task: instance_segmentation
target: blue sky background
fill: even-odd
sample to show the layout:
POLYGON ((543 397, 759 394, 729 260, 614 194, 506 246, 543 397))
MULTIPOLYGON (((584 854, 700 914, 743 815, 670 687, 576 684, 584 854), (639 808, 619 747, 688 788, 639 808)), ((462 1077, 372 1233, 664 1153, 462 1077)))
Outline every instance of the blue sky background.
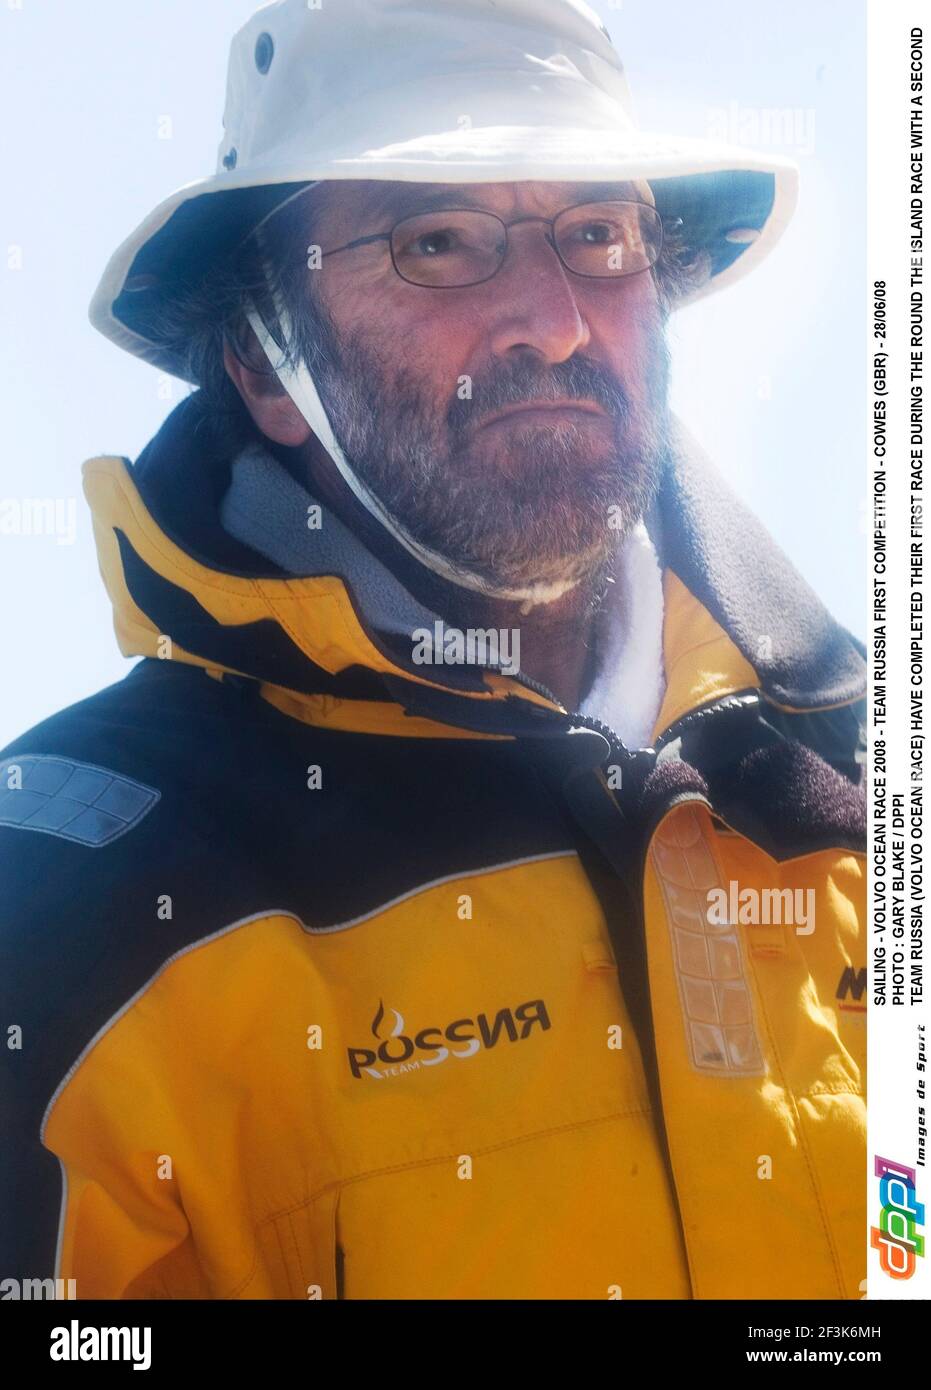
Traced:
MULTIPOLYGON (((131 665, 117 650, 80 483, 80 463, 96 453, 136 456, 187 389, 115 348, 89 327, 87 305, 109 255, 145 214, 174 188, 213 171, 220 137, 229 38, 256 7, 251 0, 23 0, 0 0, 0 128, 3 132, 0 288, 2 384, 0 498, 75 498, 77 523, 74 545, 59 545, 54 537, 0 536, 4 677, 0 691, 0 747, 52 712, 119 678, 131 665), (158 138, 164 116, 171 119, 172 139, 158 138)), ((672 332, 674 407, 839 619, 863 637, 866 617, 865 505, 865 14, 862 0, 784 0, 776 7, 739 0, 624 0, 597 4, 627 68, 642 127, 696 135, 716 134, 795 157, 801 168, 800 208, 772 256, 748 278, 679 314, 672 332), (767 111, 782 112, 780 129, 767 128, 767 111)))

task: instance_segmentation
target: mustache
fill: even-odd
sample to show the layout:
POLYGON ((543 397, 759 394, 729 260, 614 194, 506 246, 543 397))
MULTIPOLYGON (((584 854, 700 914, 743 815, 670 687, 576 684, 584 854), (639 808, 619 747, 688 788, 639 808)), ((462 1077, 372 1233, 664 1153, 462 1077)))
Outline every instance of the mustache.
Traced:
POLYGON ((577 354, 566 361, 542 369, 526 361, 500 365, 480 379, 473 379, 470 399, 454 398, 446 411, 446 424, 452 434, 461 435, 474 425, 477 418, 507 405, 539 400, 543 402, 570 399, 593 401, 602 407, 608 415, 623 422, 629 418, 631 411, 630 399, 620 382, 607 371, 590 360, 577 354))
MULTIPOLYGON (((487 373, 472 378, 467 399, 454 394, 445 413, 445 423, 452 440, 459 446, 479 417, 512 404, 533 400, 548 401, 571 399, 595 401, 620 428, 630 425, 634 412, 629 394, 615 374, 580 352, 565 361, 541 367, 528 357, 493 364, 487 373)), ((372 376, 372 366, 354 340, 345 345, 340 342, 329 314, 317 303, 315 292, 305 309, 300 354, 312 372, 331 383, 342 375, 362 384, 372 376)), ((647 370, 652 407, 663 404, 669 369, 669 355, 665 335, 660 331, 653 345, 647 370)), ((407 411, 424 408, 414 383, 395 384, 395 400, 403 396, 407 411)))

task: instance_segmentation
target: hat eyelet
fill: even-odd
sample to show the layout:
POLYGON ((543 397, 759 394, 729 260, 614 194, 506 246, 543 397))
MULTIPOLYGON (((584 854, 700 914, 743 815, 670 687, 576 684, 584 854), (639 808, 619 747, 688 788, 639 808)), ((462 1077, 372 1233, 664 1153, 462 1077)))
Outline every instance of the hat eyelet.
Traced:
POLYGON ((238 154, 235 146, 224 156, 222 162, 225 169, 230 170, 235 169, 238 158, 238 154))
POLYGON ((724 234, 724 238, 727 242, 740 245, 749 245, 757 241, 761 235, 761 230, 753 227, 738 227, 727 230, 724 234))
POLYGON ((256 66, 260 74, 264 75, 268 73, 274 56, 274 42, 271 35, 267 32, 263 32, 257 39, 254 54, 256 66))

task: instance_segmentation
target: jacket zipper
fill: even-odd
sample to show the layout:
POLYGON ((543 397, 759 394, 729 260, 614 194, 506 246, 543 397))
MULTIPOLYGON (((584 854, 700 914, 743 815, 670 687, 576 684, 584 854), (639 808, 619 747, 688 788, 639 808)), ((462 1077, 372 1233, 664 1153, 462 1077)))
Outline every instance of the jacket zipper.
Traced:
MULTIPOLYGON (((749 689, 733 692, 697 709, 688 711, 670 724, 653 745, 635 749, 628 748, 615 730, 602 719, 579 712, 567 712, 560 717, 554 710, 553 714, 565 720, 567 729, 585 728, 600 734, 609 744, 611 757, 624 764, 637 766, 639 780, 643 780, 653 768, 662 749, 677 738, 684 730, 707 719, 716 717, 723 711, 758 709, 763 704, 759 690, 749 689)), ((520 674, 516 678, 519 683, 557 705, 561 703, 550 689, 532 677, 520 674)))
MULTIPOLYGON (((600 734, 608 741, 613 756, 620 756, 626 759, 633 757, 635 752, 642 753, 655 752, 652 748, 630 751, 615 730, 604 721, 595 717, 577 712, 566 711, 562 717, 566 720, 571 728, 588 728, 600 734)), ((541 682, 520 673, 516 678, 519 683, 557 705, 561 703, 552 691, 541 682)))
MULTIPOLYGON (((618 984, 634 1026, 639 1029, 639 1043, 662 1162, 674 1204, 681 1245, 691 1285, 694 1291, 694 1276, 681 1199, 670 1149, 662 1090, 649 972, 643 892, 646 854, 651 834, 644 835, 644 849, 633 858, 634 882, 624 882, 614 866, 608 866, 610 884, 603 900, 597 888, 598 873, 588 862, 588 853, 582 857, 605 915, 606 926, 618 960, 618 984), (632 952, 625 950, 616 933, 623 933, 629 912, 636 943, 632 952), (636 1001, 637 977, 644 993, 643 1007, 638 1009, 636 1001), (629 981, 622 978, 622 965, 635 973, 629 981)), ((698 711, 690 711, 667 727, 653 748, 629 750, 614 729, 602 720, 579 713, 565 715, 571 729, 582 727, 594 730, 607 740, 613 757, 635 765, 644 758, 648 765, 642 775, 648 775, 661 749, 678 736, 681 729, 723 709, 759 704, 759 694, 747 691, 723 697, 698 711)), ((518 676, 519 681, 553 703, 560 704, 552 692, 533 678, 518 676)))

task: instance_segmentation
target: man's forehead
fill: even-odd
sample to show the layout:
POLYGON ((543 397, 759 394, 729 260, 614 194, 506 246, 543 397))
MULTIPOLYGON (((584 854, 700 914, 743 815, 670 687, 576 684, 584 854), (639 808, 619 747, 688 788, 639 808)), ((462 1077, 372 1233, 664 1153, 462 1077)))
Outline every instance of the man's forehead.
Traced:
POLYGON ((331 181, 319 188, 320 205, 337 215, 344 213, 372 220, 389 220, 442 207, 476 207, 498 212, 515 207, 531 206, 535 209, 555 211, 562 207, 582 202, 612 199, 643 199, 644 186, 630 181, 555 182, 543 181, 500 183, 495 182, 462 184, 423 182, 367 180, 363 181, 331 181))

